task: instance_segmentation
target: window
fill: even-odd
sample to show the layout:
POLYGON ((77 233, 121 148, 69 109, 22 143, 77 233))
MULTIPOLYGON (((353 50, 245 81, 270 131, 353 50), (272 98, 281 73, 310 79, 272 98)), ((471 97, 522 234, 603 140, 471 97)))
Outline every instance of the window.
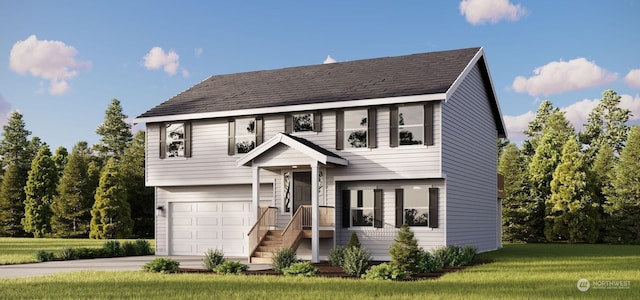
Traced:
POLYGON ((307 131, 319 132, 321 131, 322 115, 318 112, 316 113, 302 113, 285 115, 285 133, 300 132, 309 132, 307 131))
POLYGON ((292 198, 291 197, 291 181, 292 173, 290 172, 284 172, 283 177, 283 198, 284 208, 285 212, 290 212, 291 210, 292 203, 291 202, 292 198))
POLYGON ((237 119, 228 121, 228 154, 230 155, 247 153, 249 152, 262 143, 263 137, 263 118, 239 118, 237 119))
POLYGON ((382 228, 382 190, 378 189, 370 190, 343 190, 343 227, 356 226, 373 226, 377 228, 382 228))
POLYGON ((390 108, 390 146, 393 147, 408 145, 433 145, 433 103, 430 102, 423 105, 409 105, 394 107, 390 108))
POLYGON ((396 190, 396 227, 400 227, 402 224, 406 224, 410 226, 427 226, 433 228, 438 228, 438 188, 429 188, 425 186, 414 186, 414 187, 396 190))
POLYGON ((191 127, 190 122, 174 122, 172 123, 164 123, 160 125, 160 158, 187 157, 191 157, 190 136, 191 127))
POLYGON ((376 148, 376 108, 370 108, 367 110, 356 110, 336 111, 336 149, 341 150, 347 148, 376 148))

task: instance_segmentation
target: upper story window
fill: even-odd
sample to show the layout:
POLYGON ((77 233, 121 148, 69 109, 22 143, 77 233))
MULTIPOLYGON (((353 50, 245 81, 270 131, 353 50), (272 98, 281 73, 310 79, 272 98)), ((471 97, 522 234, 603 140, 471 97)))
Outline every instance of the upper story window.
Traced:
POLYGON ((433 145, 433 102, 416 105, 406 105, 390 108, 390 146, 393 147, 408 145, 433 145))
POLYGON ((311 132, 309 131, 317 132, 321 131, 322 118, 322 114, 318 112, 314 113, 306 112, 308 113, 300 113, 285 115, 285 133, 300 132, 311 132))
POLYGON ((191 155, 190 138, 191 132, 191 126, 190 122, 173 122, 171 123, 164 123, 160 125, 160 158, 185 157, 190 157, 191 155))
POLYGON ((228 121, 228 154, 230 155, 247 153, 249 152, 262 143, 263 137, 263 122, 262 118, 239 118, 228 121))
POLYGON ((376 117, 377 111, 374 107, 368 109, 337 111, 336 114, 336 149, 341 150, 347 148, 376 148, 376 117))
POLYGON ((382 216, 382 190, 378 189, 367 189, 363 190, 343 190, 342 194, 343 206, 343 227, 358 226, 372 226, 378 228, 383 227, 382 216))
POLYGON ((427 226, 433 228, 438 228, 438 188, 429 188, 425 186, 414 186, 414 187, 402 189, 396 189, 396 227, 400 227, 402 224, 406 224, 410 226, 427 226))

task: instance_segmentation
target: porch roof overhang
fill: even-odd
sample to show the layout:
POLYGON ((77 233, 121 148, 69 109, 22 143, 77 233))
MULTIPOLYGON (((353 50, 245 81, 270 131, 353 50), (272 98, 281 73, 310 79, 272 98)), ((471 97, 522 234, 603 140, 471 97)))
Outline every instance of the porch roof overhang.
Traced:
POLYGON ((284 133, 278 133, 272 138, 258 146, 241 158, 236 161, 238 166, 251 166, 254 159, 267 152, 279 144, 284 144, 296 150, 325 165, 332 164, 342 166, 348 166, 348 161, 340 156, 317 145, 305 139, 284 133))

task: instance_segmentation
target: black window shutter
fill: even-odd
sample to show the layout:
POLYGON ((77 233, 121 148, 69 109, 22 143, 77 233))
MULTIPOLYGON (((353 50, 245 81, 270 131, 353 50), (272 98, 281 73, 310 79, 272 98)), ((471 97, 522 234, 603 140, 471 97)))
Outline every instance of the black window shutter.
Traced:
POLYGON ((284 117, 285 124, 284 125, 284 132, 287 133, 291 133, 293 129, 293 119, 291 114, 286 114, 284 117))
POLYGON ((316 132, 321 132, 322 130, 322 114, 321 112, 317 112, 313 114, 313 131, 316 132))
POLYGON ((255 120, 255 130, 256 142, 256 146, 257 146, 263 143, 264 135, 263 122, 263 118, 261 117, 257 117, 255 120))
POLYGON ((234 155, 235 153, 235 121, 233 120, 229 120, 228 123, 228 155, 234 155))
POLYGON ((368 117, 367 121, 368 129, 368 148, 377 148, 377 134, 376 130, 377 124, 377 110, 374 108, 369 108, 368 111, 368 117))
POLYGON ((336 111, 336 150, 340 150, 344 149, 344 113, 341 111, 336 111))
POLYGON ((342 193, 342 228, 346 228, 350 227, 350 208, 351 204, 350 199, 350 191, 348 190, 343 190, 342 193))
POLYGON ((396 228, 399 228, 403 224, 404 207, 403 195, 404 197, 403 189, 396 189, 395 192, 395 211, 396 209, 395 218, 395 224, 396 228))
POLYGON ((398 108, 396 107, 390 107, 390 147, 398 147, 398 125, 399 127, 398 120, 398 108))
POLYGON ((374 192, 374 227, 378 228, 382 228, 383 226, 383 217, 382 213, 383 205, 383 190, 381 189, 375 189, 374 192))
POLYGON ((160 123, 159 126, 160 137, 159 142, 159 156, 162 160, 166 157, 166 124, 164 123, 160 123))
POLYGON ((437 188, 429 188, 429 227, 434 228, 438 228, 438 207, 439 189, 437 188))
POLYGON ((192 148, 191 146, 192 144, 191 139, 192 141, 191 135, 192 137, 191 130, 192 126, 190 121, 186 121, 184 124, 185 136, 184 140, 185 146, 185 157, 191 157, 192 148))
POLYGON ((424 137, 425 145, 434 145, 434 119, 433 102, 429 102, 424 105, 424 137))

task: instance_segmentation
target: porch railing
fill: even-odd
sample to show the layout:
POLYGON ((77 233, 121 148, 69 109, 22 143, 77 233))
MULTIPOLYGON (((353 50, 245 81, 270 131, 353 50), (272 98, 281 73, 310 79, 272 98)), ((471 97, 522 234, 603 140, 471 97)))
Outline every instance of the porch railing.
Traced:
POLYGON ((261 213, 258 219, 254 225, 250 230, 248 234, 249 242, 249 250, 250 255, 252 255, 268 232, 272 228, 276 226, 276 217, 277 207, 261 207, 260 209, 261 213))
MULTIPOLYGON (((301 205, 294 214, 291 220, 282 232, 283 247, 293 247, 299 239, 303 230, 312 228, 312 206, 308 205, 301 205)), ((333 227, 335 223, 334 220, 334 207, 320 206, 319 209, 319 227, 333 227)))

